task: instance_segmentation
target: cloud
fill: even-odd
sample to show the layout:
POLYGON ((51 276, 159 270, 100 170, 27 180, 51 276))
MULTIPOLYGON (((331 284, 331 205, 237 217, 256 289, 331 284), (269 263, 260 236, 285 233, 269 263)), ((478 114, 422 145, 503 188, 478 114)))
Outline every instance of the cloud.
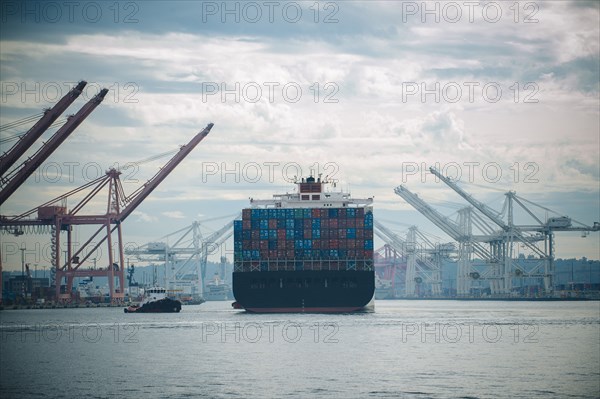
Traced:
POLYGON ((184 219, 186 218, 182 211, 166 211, 161 214, 169 218, 176 219, 184 219))
POLYGON ((133 213, 132 211, 132 216, 136 217, 135 221, 139 222, 152 223, 157 222, 158 218, 154 216, 152 216, 140 211, 134 211, 133 213))
MULTIPOLYGON (((20 25, 19 14, 1 26, 0 54, 2 78, 2 124, 33 114, 53 104, 42 92, 47 85, 87 79, 93 86, 110 88, 108 97, 47 160, 63 167, 77 163, 74 174, 62 173, 59 180, 30 178, 16 194, 3 205, 3 213, 24 211, 87 182, 110 167, 179 149, 210 122, 216 123, 210 135, 193 150, 135 212, 135 222, 156 222, 162 214, 171 228, 186 215, 232 213, 247 205, 247 197, 269 198, 272 193, 293 189, 285 178, 317 168, 351 186, 354 196, 375 196, 377 209, 392 212, 410 209, 392 191, 407 178, 412 190, 440 198, 440 185, 431 184, 426 167, 477 163, 474 183, 490 188, 470 187, 471 193, 487 198, 492 191, 514 189, 525 195, 559 205, 566 215, 584 209, 592 216, 598 215, 598 185, 599 109, 598 3, 546 2, 540 5, 536 23, 523 23, 532 10, 520 8, 519 22, 515 24, 511 1, 503 4, 503 18, 496 24, 483 20, 479 5, 472 24, 465 8, 461 22, 421 22, 421 15, 406 16, 401 2, 338 2, 337 23, 313 23, 311 4, 302 2, 304 19, 293 25, 279 19, 273 23, 222 23, 219 15, 202 20, 202 4, 186 4, 185 11, 162 1, 139 3, 138 24, 114 23, 110 18, 94 24, 79 20, 69 24, 47 23, 20 25), (287 101, 281 90, 291 82, 301 87, 302 95, 298 102, 287 101), (497 102, 486 100, 482 89, 488 82, 499 86, 502 94, 497 102), (498 164, 503 176, 492 183, 483 166, 498 164), (257 84, 263 91, 257 102, 248 101, 248 91, 257 84), (447 101, 453 84, 463 89, 459 102, 447 101), (419 92, 404 99, 407 82, 416 84, 419 92), (419 173, 407 177, 405 166, 417 164, 419 173), (259 165, 261 174, 257 181, 252 180, 251 165, 259 165), (6 83, 19 83, 19 93, 9 94, 6 83), (21 91, 40 86, 39 98, 21 91), (574 207, 564 196, 587 199, 574 207), (207 95, 207 83, 218 83, 219 90, 207 95), (476 82, 471 100, 466 82, 476 82), (271 100, 267 82, 276 83, 271 100), (538 183, 525 183, 525 177, 534 177, 538 183), (286 167, 300 165, 301 172, 286 167)), ((167 163, 171 155, 121 171, 125 194, 132 193, 167 163)), ((81 108, 89 98, 80 98, 64 115, 81 108)), ((150 230, 132 228, 132 235, 150 234, 150 230)), ((27 155, 40 148, 38 142, 27 155)))

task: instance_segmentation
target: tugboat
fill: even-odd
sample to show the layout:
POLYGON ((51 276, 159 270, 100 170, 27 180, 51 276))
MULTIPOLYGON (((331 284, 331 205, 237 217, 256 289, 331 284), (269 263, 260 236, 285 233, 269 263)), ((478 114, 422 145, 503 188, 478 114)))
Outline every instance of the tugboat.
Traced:
POLYGON ((181 311, 182 304, 179 300, 171 299, 166 296, 166 289, 158 287, 154 287, 146 290, 144 300, 138 305, 132 305, 124 309, 124 313, 177 313, 181 311))

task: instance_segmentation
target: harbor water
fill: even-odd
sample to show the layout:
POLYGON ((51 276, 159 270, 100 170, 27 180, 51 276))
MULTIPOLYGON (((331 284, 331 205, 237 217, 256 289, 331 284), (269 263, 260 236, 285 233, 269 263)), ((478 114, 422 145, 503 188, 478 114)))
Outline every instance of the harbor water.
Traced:
POLYGON ((212 302, 184 307, 179 314, 124 314, 122 308, 99 308, 8 310, 0 311, 0 398, 185 398, 287 398, 596 398, 600 396, 600 303, 596 301, 573 302, 425 301, 376 301, 375 312, 350 314, 251 314, 232 309, 229 302, 212 302))

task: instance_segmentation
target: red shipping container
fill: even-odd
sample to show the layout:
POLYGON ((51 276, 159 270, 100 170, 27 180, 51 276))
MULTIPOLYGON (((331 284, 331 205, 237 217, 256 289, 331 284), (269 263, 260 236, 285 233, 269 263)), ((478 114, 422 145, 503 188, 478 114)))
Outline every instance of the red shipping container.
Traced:
POLYGON ((366 229, 364 232, 364 239, 373 239, 373 230, 371 229, 366 229))
POLYGON ((356 233, 356 238, 359 239, 364 239, 364 230, 361 228, 357 228, 356 233))
POLYGON ((355 222, 356 222, 356 228, 364 228, 364 221, 363 219, 359 219, 357 218, 355 222))
POLYGON ((356 247, 356 241, 353 239, 347 239, 347 248, 350 249, 355 249, 356 247))
POLYGON ((358 218, 363 219, 364 217, 364 208, 357 208, 356 211, 356 216, 358 220, 358 218))
POLYGON ((357 251, 354 249, 348 249, 348 258, 356 258, 357 256, 357 251))
POLYGON ((329 219, 321 219, 321 229, 328 229, 330 225, 330 223, 329 219))
POLYGON ((284 259, 286 256, 286 251, 282 249, 278 249, 277 252, 277 258, 282 259, 284 259))
POLYGON ((342 208, 338 210, 339 219, 340 218, 346 218, 347 215, 346 210, 347 209, 342 208))
POLYGON ((353 219, 347 219, 347 223, 346 225, 348 228, 352 228, 356 227, 356 219, 352 218, 353 219))
POLYGON ((344 239, 346 238, 347 230, 344 228, 340 228, 342 229, 338 229, 338 236, 340 239, 344 239))
POLYGON ((360 239, 357 239, 356 242, 356 248, 359 250, 363 250, 364 248, 364 240, 360 239))
POLYGON ((287 249, 286 252, 286 257, 289 259, 294 259, 295 255, 295 253, 293 249, 287 249))
POLYGON ((247 208, 242 210, 242 218, 245 219, 250 219, 251 217, 251 209, 249 208, 247 208))
POLYGON ((321 209, 320 209, 317 208, 312 210, 312 218, 317 218, 321 217, 321 209))
POLYGON ((243 240, 242 243, 242 250, 248 250, 252 249, 251 246, 251 241, 249 240, 243 240))
POLYGON ((303 223, 303 227, 306 231, 306 229, 311 229, 312 227, 312 219, 304 219, 303 223))
POLYGON ((304 239, 311 239, 312 237, 312 230, 310 229, 305 229, 304 232, 304 239))
POLYGON ((328 209, 321 209, 320 212, 320 217, 323 219, 328 218, 328 209))
POLYGON ((315 249, 320 249, 321 247, 321 239, 313 239, 312 244, 312 248, 315 249))
POLYGON ((251 230, 251 221, 249 220, 243 220, 242 222, 242 226, 243 230, 251 230))
POLYGON ((338 221, 338 228, 346 228, 347 226, 347 219, 343 218, 340 218, 338 221))
POLYGON ((260 240, 260 249, 263 250, 268 250, 268 240, 260 240))
POLYGON ((329 242, 329 248, 327 249, 338 249, 339 244, 339 240, 335 239, 330 239, 329 242))
POLYGON ((277 219, 269 219, 268 224, 269 229, 277 229, 277 219))
POLYGON ((260 238, 260 230, 252 230, 251 232, 251 236, 252 240, 259 240, 260 238))
POLYGON ((284 241, 286 238, 286 230, 284 229, 277 229, 277 236, 279 240, 283 239, 284 241))
POLYGON ((345 239, 340 239, 339 241, 338 248, 341 249, 346 249, 347 247, 347 240, 345 239))
POLYGON ((329 227, 333 229, 337 229, 338 227, 338 219, 330 219, 329 222, 329 227))
POLYGON ((257 240, 252 240, 251 243, 251 247, 253 250, 257 250, 260 249, 260 242, 257 240))

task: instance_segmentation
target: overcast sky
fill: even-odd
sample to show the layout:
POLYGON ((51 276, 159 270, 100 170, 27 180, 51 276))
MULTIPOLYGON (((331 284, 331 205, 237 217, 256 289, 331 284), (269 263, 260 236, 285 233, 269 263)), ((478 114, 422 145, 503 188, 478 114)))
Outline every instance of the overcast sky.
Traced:
MULTIPOLYGON (((141 244, 158 238, 196 220, 235 213, 248 204, 248 197, 267 198, 273 193, 294 189, 287 180, 314 170, 336 179, 356 197, 375 197, 375 215, 401 224, 389 225, 402 234, 412 223, 448 242, 445 235, 393 192, 402 183, 451 219, 466 202, 425 170, 436 165, 447 175, 459 177, 461 187, 500 212, 505 192, 513 189, 520 196, 558 213, 532 208, 540 217, 566 215, 589 225, 600 220, 599 99, 599 2, 376 2, 311 0, 307 2, 195 2, 189 1, 111 2, 2 2, 0 34, 1 121, 2 125, 49 108, 79 80, 88 80, 88 88, 64 115, 74 113, 103 86, 111 90, 104 101, 48 160, 2 207, 2 215, 23 212, 94 178, 116 163, 119 167, 179 148, 212 121, 215 125, 208 137, 200 144, 123 225, 127 241, 141 244)), ((600 259, 598 232, 584 239, 573 233, 557 233, 556 256, 600 259)), ((130 194, 170 158, 164 157, 123 171, 124 189, 130 194)), ((7 246, 19 245, 25 238, 2 235, 4 269, 20 269, 20 254, 7 254, 7 246)), ((1 132, 4 139, 27 130, 26 126, 1 132)), ((44 245, 48 240, 39 236, 29 245, 44 245)), ((227 218, 207 225, 214 230, 227 218)), ((15 141, 2 141, 3 152, 15 141)), ((519 210, 519 221, 531 223, 519 210)))

